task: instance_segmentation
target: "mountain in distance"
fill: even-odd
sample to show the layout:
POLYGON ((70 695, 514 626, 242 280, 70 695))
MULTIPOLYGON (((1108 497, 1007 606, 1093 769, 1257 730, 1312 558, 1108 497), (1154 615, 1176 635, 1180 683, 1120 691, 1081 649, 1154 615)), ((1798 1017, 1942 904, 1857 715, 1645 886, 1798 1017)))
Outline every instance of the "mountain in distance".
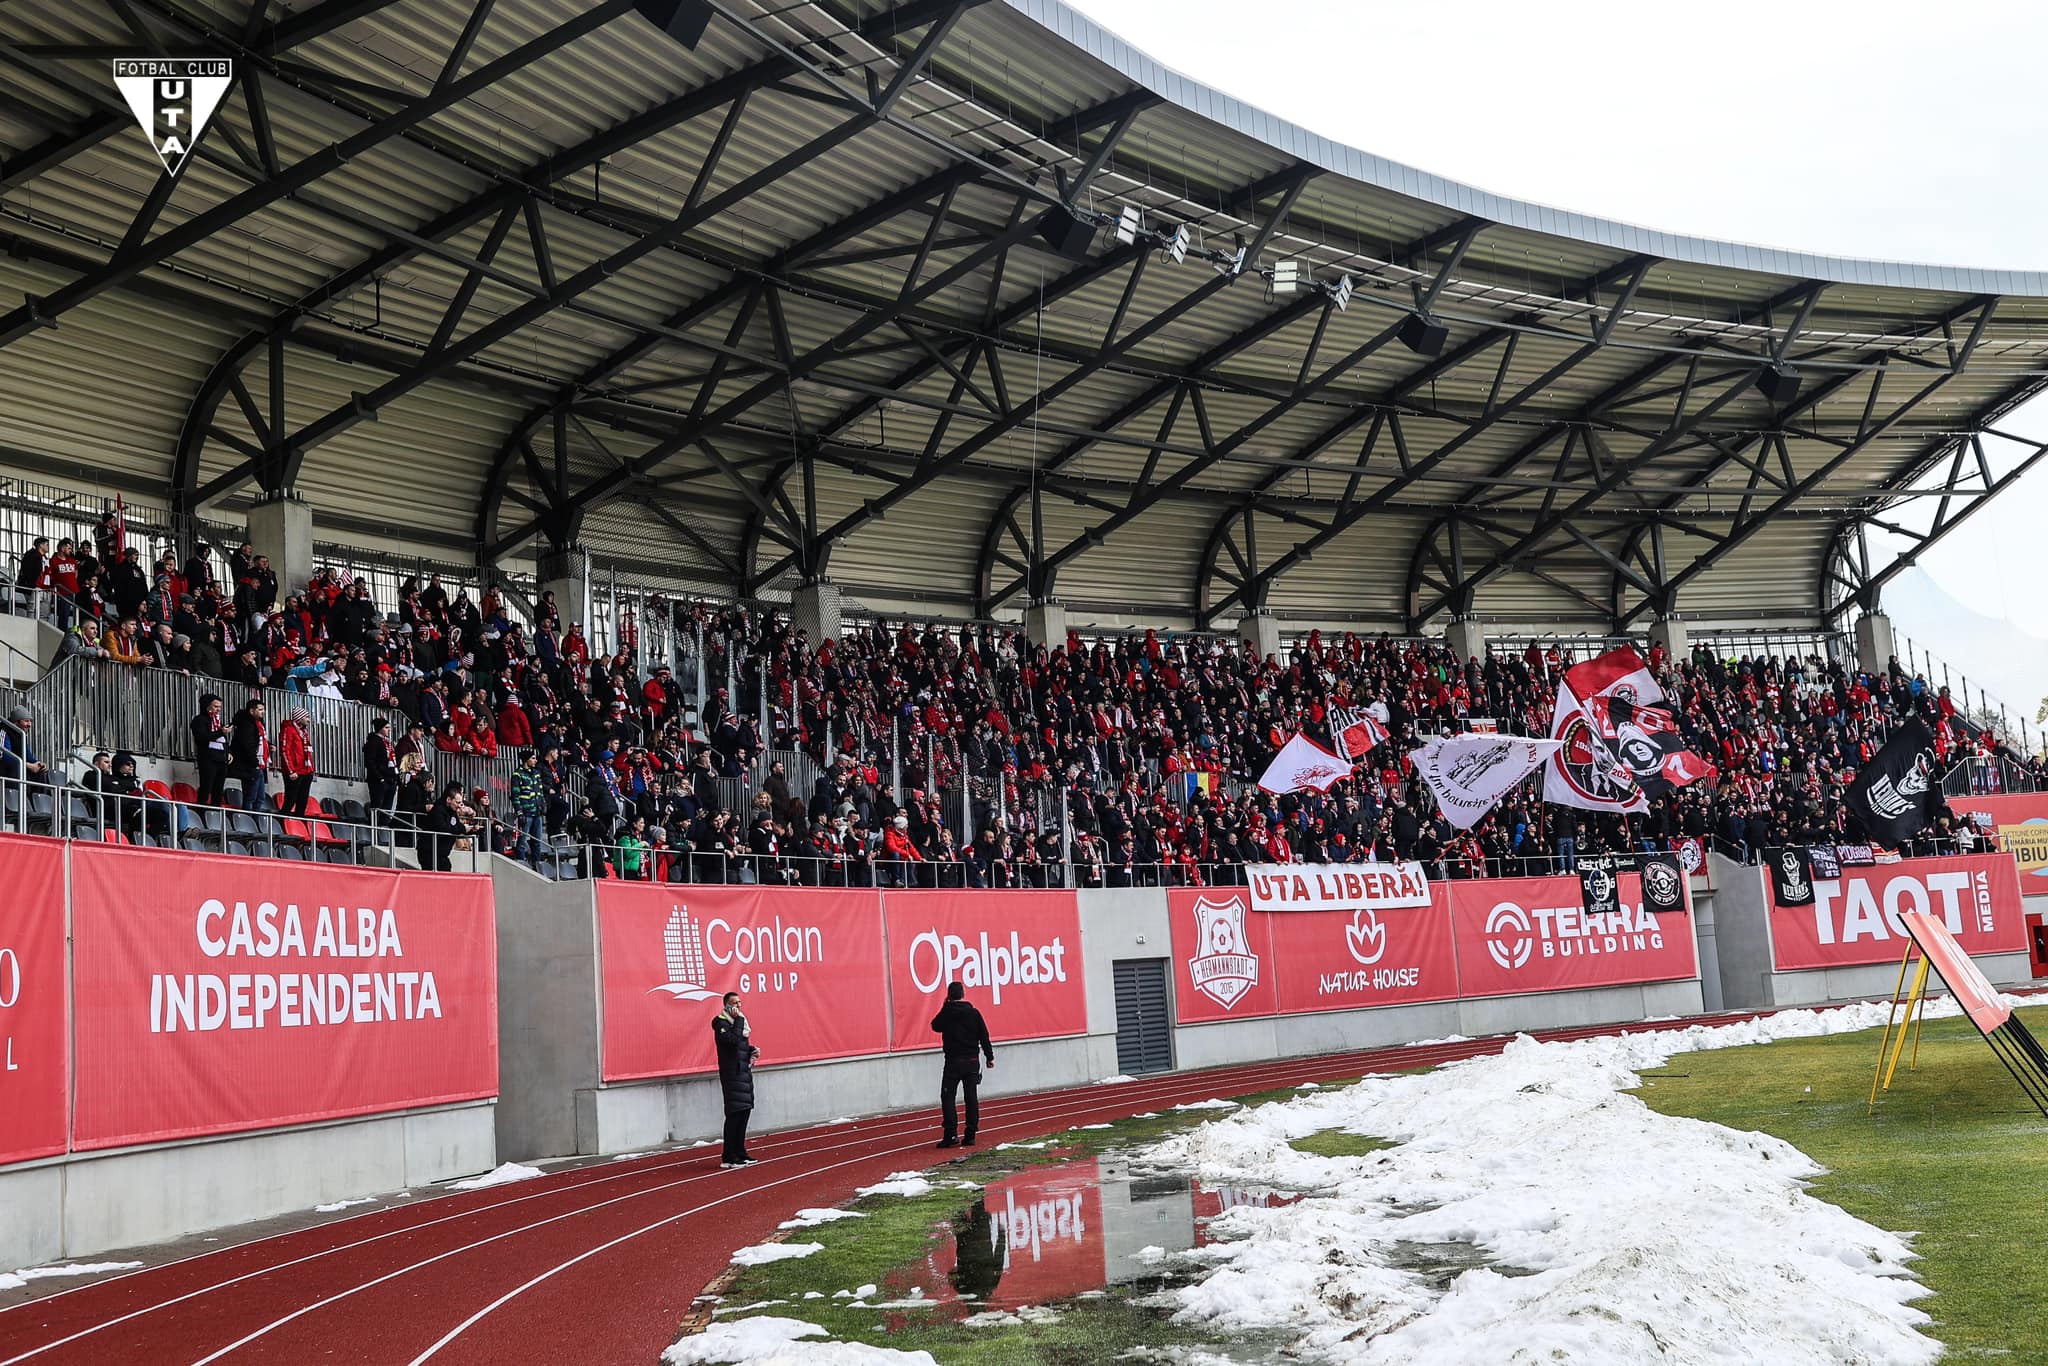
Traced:
POLYGON ((1980 688, 1989 695, 1993 710, 2003 701, 2016 725, 2024 712, 2028 737, 2038 751, 2041 733, 2033 717, 2048 689, 2048 642, 2007 620, 1986 616, 1969 608, 1937 584, 1924 570, 1916 567, 1905 571, 1885 586, 1881 605, 1892 621, 1900 660, 1905 663, 1910 639, 1915 665, 1936 686, 1943 684, 1942 663, 1946 664, 1953 697, 1961 698, 1965 673, 1968 677, 1970 705, 1975 709, 1980 688), (1929 650, 1936 657, 1931 667, 1918 657, 1929 650))

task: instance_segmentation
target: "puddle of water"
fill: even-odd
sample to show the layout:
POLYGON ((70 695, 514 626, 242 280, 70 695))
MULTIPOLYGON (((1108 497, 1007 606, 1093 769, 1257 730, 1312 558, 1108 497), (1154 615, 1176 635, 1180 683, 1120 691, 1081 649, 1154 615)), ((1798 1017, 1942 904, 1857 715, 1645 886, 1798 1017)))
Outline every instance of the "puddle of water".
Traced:
MULTIPOLYGON (((1180 1174, 1135 1173, 1114 1153, 1033 1168, 987 1184, 975 1200, 935 1227, 925 1255, 885 1275, 875 1302, 890 1304, 890 1317, 960 1320, 972 1316, 1077 1309, 1114 1291, 1140 1303, 1141 1311, 1167 1317, 1169 1308, 1142 1304, 1145 1298, 1186 1283, 1197 1272, 1174 1256, 1209 1243, 1209 1222, 1232 1208, 1282 1205, 1299 1198, 1267 1190, 1206 1186, 1180 1174), (930 1307, 904 1308, 910 1300, 930 1307)), ((1272 1360, 1270 1350, 1218 1353, 1243 1362, 1272 1360)))

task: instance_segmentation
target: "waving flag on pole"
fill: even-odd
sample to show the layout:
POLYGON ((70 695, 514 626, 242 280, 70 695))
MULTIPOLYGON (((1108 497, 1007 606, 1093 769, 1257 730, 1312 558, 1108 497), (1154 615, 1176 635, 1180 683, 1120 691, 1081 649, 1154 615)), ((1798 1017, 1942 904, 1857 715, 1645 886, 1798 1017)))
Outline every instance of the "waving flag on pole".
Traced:
POLYGON ((1266 791, 1281 794, 1308 789, 1324 792, 1337 782, 1351 776, 1354 767, 1351 763, 1297 732, 1284 745, 1258 780, 1258 785, 1266 791))
POLYGON ((1507 735, 1465 733, 1447 737, 1432 737, 1408 756, 1437 799, 1441 812, 1458 829, 1468 829, 1559 748, 1558 742, 1507 735))
POLYGON ((1622 647, 1567 669, 1554 710, 1551 737, 1561 743, 1545 775, 1545 800, 1584 809, 1624 812, 1646 811, 1650 797, 1718 775, 1715 765, 1683 747, 1677 716, 1647 666, 1632 648, 1622 647))
POLYGON ((1382 719, 1376 718, 1370 709, 1333 704, 1327 711, 1334 752, 1347 759, 1356 760, 1363 757, 1389 737, 1382 719))

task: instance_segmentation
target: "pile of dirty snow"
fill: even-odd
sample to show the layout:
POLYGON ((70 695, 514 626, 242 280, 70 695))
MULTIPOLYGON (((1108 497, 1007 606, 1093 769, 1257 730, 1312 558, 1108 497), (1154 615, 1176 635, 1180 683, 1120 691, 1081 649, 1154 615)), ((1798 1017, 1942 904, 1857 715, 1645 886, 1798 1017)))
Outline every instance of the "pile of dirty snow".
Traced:
MULTIPOLYGON (((1804 1192, 1820 1168, 1788 1142, 1655 1112, 1630 1093, 1638 1073, 1685 1052, 1870 1028, 1885 1022, 1886 1004, 1792 1012, 1740 1024, 1542 1044, 1522 1036, 1501 1052, 1416 1075, 1377 1077, 1223 1117, 1147 1149, 1145 1160, 1210 1183, 1310 1191, 1298 1204, 1234 1208, 1210 1226, 1224 1241, 1186 1255, 1208 1274, 1174 1293, 1180 1321, 1226 1331, 1289 1333, 1302 1353, 1360 1363, 1612 1361, 1928 1362, 1941 1350, 1917 1329, 1928 1317, 1909 1303, 1927 1292, 1908 1272, 1908 1243, 1804 1192), (1326 1158, 1295 1151, 1290 1142, 1332 1128, 1398 1143, 1365 1157, 1326 1158), (1417 1271, 1442 1243, 1475 1246, 1495 1268, 1468 1269, 1444 1286, 1417 1271)), ((1935 1016, 1957 1013, 1947 999, 1929 1005, 1935 1016)))

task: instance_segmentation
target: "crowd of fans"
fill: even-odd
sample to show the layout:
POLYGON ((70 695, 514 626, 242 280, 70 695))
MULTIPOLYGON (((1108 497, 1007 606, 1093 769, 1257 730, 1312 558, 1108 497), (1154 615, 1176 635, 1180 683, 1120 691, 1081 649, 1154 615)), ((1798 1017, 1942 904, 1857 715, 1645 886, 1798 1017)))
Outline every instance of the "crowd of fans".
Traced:
MULTIPOLYGON (((1545 735, 1568 653, 1555 645, 1459 660, 1440 642, 1312 632, 1263 659, 1238 642, 1154 633, 1036 645, 1001 627, 862 624, 818 642, 779 615, 653 599, 648 606, 708 684, 701 713, 670 663, 599 652, 544 594, 530 629, 494 590, 449 593, 437 576, 406 581, 390 615, 362 581, 324 570, 292 592, 246 543, 218 570, 207 552, 145 564, 111 513, 89 546, 41 541, 20 558, 16 588, 55 596, 70 653, 387 708, 360 756, 373 808, 403 813, 451 846, 469 838, 539 863, 572 846, 582 872, 658 880, 1003 886, 1081 886, 1229 882, 1245 862, 1423 860, 1448 877, 1563 871, 1585 854, 1661 849, 1691 837, 1743 858, 1779 844, 1856 843, 1842 793, 1900 717, 1924 716, 1948 765, 1964 755, 2002 753, 2039 777, 2039 761, 2014 755, 1958 714, 1948 695, 1898 666, 1872 677, 1820 658, 1722 659, 1704 647, 1677 661, 1649 651, 1691 747, 1720 767, 1720 783, 1677 791, 1639 815, 1598 814, 1544 803, 1527 784, 1468 832, 1446 823, 1403 757, 1422 736, 1488 718, 1503 731, 1545 735), (1254 780, 1295 730, 1328 741, 1330 708, 1384 703, 1389 737, 1327 794, 1269 795, 1254 780), (504 802, 432 779, 435 752, 494 756, 510 748, 519 762, 504 802), (819 776, 801 792, 769 751, 805 753, 819 776), (733 801, 739 777, 757 789, 733 801)), ((202 801, 266 802, 268 771, 280 772, 287 804, 302 812, 315 761, 302 721, 210 694, 191 727, 202 801)), ((1977 837, 1946 814, 1926 834, 1930 847, 1955 848, 1977 837)))

